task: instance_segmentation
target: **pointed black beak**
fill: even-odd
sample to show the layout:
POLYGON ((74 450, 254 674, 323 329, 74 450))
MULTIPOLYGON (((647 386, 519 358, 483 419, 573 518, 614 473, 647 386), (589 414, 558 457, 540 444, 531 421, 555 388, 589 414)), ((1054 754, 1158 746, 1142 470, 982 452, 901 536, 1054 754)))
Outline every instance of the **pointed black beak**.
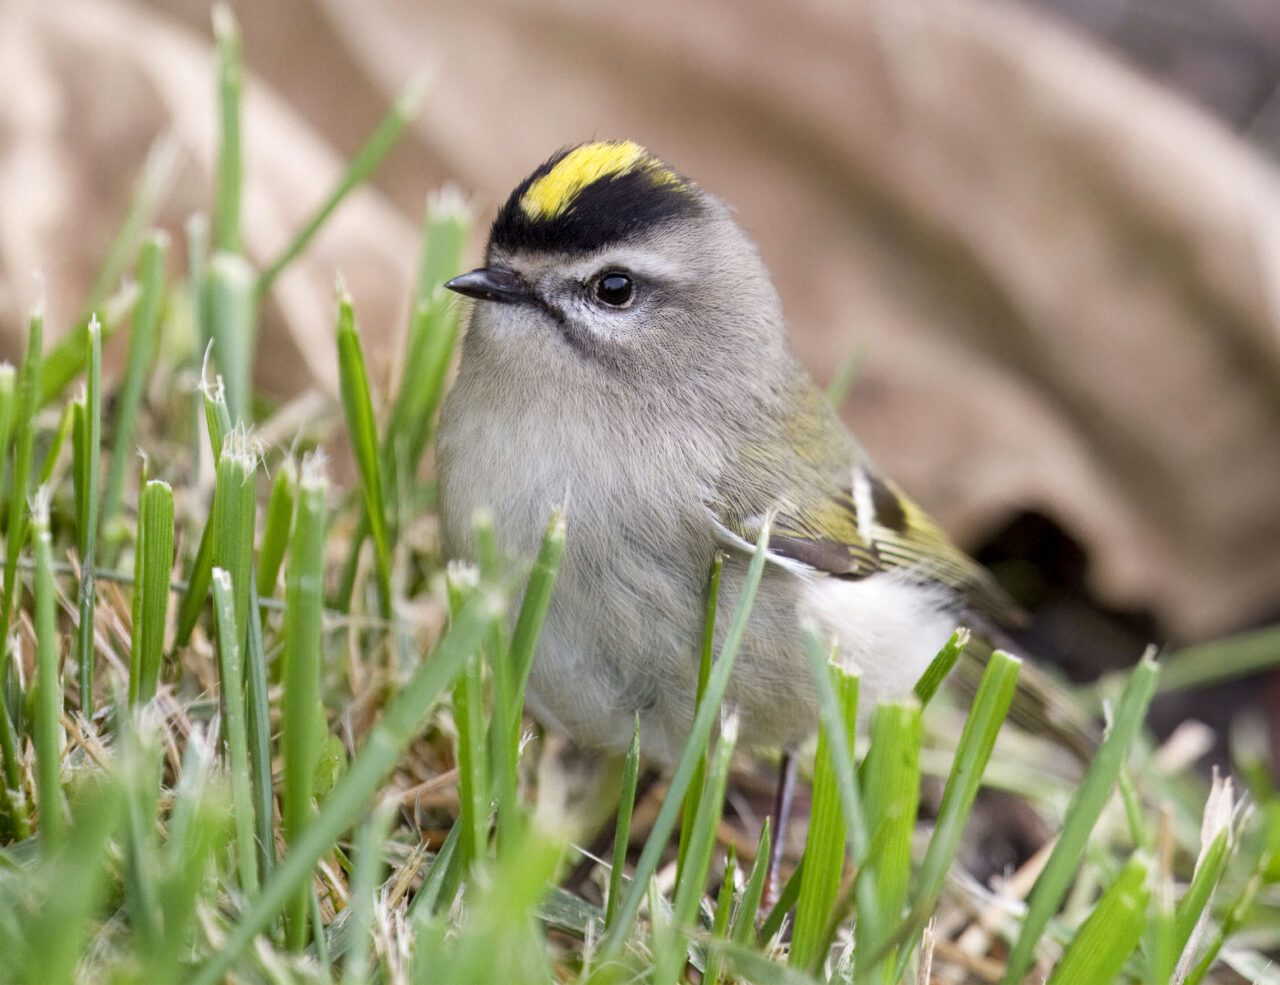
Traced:
POLYGON ((529 287, 521 277, 512 270, 502 267, 482 267, 448 281, 444 286, 449 289, 468 297, 483 300, 511 303, 527 300, 532 296, 529 287))

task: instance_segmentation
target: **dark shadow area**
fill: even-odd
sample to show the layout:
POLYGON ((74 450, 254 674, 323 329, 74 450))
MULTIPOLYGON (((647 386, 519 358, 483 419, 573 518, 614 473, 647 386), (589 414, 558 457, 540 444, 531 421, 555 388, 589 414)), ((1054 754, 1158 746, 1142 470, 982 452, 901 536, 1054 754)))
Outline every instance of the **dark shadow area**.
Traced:
MULTIPOLYGON (((1051 519, 1036 512, 1022 513, 980 546, 975 555, 1032 617, 1023 641, 1033 654, 1046 663, 1055 664, 1072 682, 1087 683, 1110 671, 1123 669, 1136 661, 1148 643, 1176 645, 1197 642, 1171 640, 1151 613, 1112 609, 1095 596, 1088 586, 1089 559, 1078 543, 1051 519)), ((1243 712, 1261 713, 1276 735, 1280 706, 1280 675, 1274 672, 1197 690, 1162 695, 1154 702, 1149 720, 1158 736, 1167 736, 1182 720, 1193 719, 1210 726, 1218 737, 1214 753, 1201 764, 1228 767, 1227 740, 1231 722, 1243 712)))
POLYGON ((1080 545, 1051 519, 1037 512, 1022 513, 978 548, 975 555, 1032 618, 1023 641, 1034 654, 1046 662, 1056 664, 1072 682, 1082 683, 1135 662, 1150 642, 1164 642, 1164 634, 1151 614, 1111 609, 1094 595, 1087 583, 1089 561, 1080 545))

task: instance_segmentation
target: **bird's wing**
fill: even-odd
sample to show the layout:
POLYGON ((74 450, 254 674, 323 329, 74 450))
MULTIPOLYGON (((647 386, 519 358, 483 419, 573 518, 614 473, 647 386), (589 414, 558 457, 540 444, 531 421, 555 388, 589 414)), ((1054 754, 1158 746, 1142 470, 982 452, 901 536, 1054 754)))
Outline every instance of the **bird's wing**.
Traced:
MULTIPOLYGON (((994 644, 1021 651, 1009 632, 1025 625, 1025 614, 984 569, 953 544, 932 519, 891 481, 879 474, 837 421, 813 413, 804 419, 818 422, 816 431, 794 437, 792 454, 777 455, 777 441, 762 444, 770 453, 747 454, 705 498, 715 532, 725 547, 751 551, 767 518, 770 522, 769 558, 781 566, 814 575, 852 579, 893 571, 953 590, 961 621, 975 632, 955 674, 963 689, 975 688, 994 644)), ((1051 680, 1025 665, 1010 717, 1033 733, 1052 736, 1086 762, 1098 741, 1096 724, 1051 680)))
MULTIPOLYGON (((955 592, 960 621, 974 631, 953 676, 963 691, 975 691, 993 647, 998 645, 1017 653, 1023 650, 1007 632, 1025 624, 1025 615, 984 569, 958 549, 914 502, 864 464, 852 467, 850 488, 792 491, 768 511, 745 513, 733 509, 731 497, 708 504, 720 542, 733 548, 751 551, 767 516, 772 522, 768 547, 770 560, 796 571, 855 580, 882 571, 899 571, 919 578, 924 583, 945 585, 955 592)), ((1033 734, 1052 737, 1087 764, 1099 741, 1097 725, 1054 681, 1029 664, 1024 664, 1010 713, 1012 719, 1033 734)))
POLYGON ((924 511, 889 480, 880 475, 862 455, 855 453, 844 469, 801 467, 792 481, 783 483, 772 503, 747 503, 736 493, 732 480, 707 501, 718 537, 732 547, 751 549, 767 516, 772 521, 768 550, 773 561, 797 569, 846 579, 860 579, 879 572, 897 571, 926 583, 943 585, 955 591, 959 606, 975 609, 1000 625, 1021 625, 1023 614, 985 570, 956 547, 924 511))

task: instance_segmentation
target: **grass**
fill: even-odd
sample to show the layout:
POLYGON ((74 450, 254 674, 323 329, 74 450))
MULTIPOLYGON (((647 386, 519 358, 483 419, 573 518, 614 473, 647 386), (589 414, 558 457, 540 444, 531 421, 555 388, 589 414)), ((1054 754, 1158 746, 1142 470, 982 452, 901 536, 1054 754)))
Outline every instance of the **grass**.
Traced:
POLYGON ((164 650, 164 638, 171 597, 169 581, 174 559, 174 506, 172 488, 161 480, 149 480, 141 490, 135 544, 136 544, 129 682, 129 705, 147 704, 157 693, 164 650))
POLYGON ((120 385, 114 413, 114 435, 107 479, 102 494, 101 523, 109 550, 103 560, 110 564, 118 536, 115 527, 124 485, 125 472, 131 460, 132 443, 146 377, 155 358, 158 332, 162 315, 169 236, 161 232, 153 234, 143 245, 138 262, 141 291, 130 334, 128 358, 125 373, 120 385))
MULTIPOLYGON (((283 765, 282 804, 282 831, 287 845, 295 844, 311 819, 315 774, 320 755, 320 738, 327 724, 317 712, 321 700, 320 677, 324 529, 328 486, 322 463, 313 457, 304 463, 290 545, 290 560, 287 579, 282 677, 288 682, 281 706, 281 738, 283 765)), ((295 897, 289 911, 289 945, 301 950, 306 940, 306 923, 309 894, 304 892, 295 897)))
POLYGON ((94 662, 93 658, 96 599, 95 571, 100 517, 100 446, 102 426, 102 367, 101 330, 97 317, 91 317, 86 329, 87 370, 85 395, 82 406, 73 409, 73 432, 75 472, 80 482, 75 483, 81 574, 78 596, 79 605, 76 646, 80 680, 82 712, 86 718, 92 718, 94 697, 94 662))
POLYGON ((0 465, 3 487, 5 661, 0 666, 0 947, 7 979, 17 982, 629 982, 892 983, 940 981, 1188 983, 1280 980, 1266 960, 1280 948, 1280 799, 1246 729, 1234 736, 1246 799, 1226 780, 1208 782, 1153 742, 1143 723, 1154 692, 1232 674, 1274 664, 1274 630, 1174 656, 1171 684, 1151 657, 1125 675, 1099 752, 1082 772, 1050 744, 1005 725, 1021 665, 997 651, 970 702, 943 686, 967 639, 949 640, 912 695, 862 710, 866 731, 857 732, 859 682, 816 631, 808 635, 808 674, 819 697, 818 743, 805 754, 813 793, 802 853, 773 909, 764 900, 773 828, 745 805, 760 761, 724 698, 766 568, 765 531, 717 628, 721 558, 708 573, 695 719, 674 767, 646 789, 638 718, 626 758, 594 797, 618 809, 603 861, 574 844, 593 835, 553 809, 568 780, 551 742, 524 717, 525 688, 574 522, 573 503, 551 514, 536 558, 503 558, 491 523, 479 519, 479 566, 447 566, 437 544, 427 452, 458 339, 458 310, 438 289, 460 266, 469 218, 456 193, 430 199, 399 380, 386 394, 373 388, 350 297, 340 296, 333 326, 343 414, 331 445, 354 448, 354 489, 328 480, 321 450, 260 448, 253 434, 276 410, 250 381, 259 308, 278 276, 382 158, 409 121, 414 94, 397 103, 331 193, 261 274, 240 251, 239 34, 228 9, 216 12, 220 142, 212 218, 189 222, 185 271, 148 226, 160 183, 152 163, 78 322, 46 354, 42 313, 33 312, 22 365, 0 368, 0 465), (987 789, 998 788, 1052 833, 1024 865, 987 888, 967 876, 962 862, 987 789), (189 366, 211 340, 210 367, 190 418, 160 415, 147 401, 146 374, 189 366), (100 348, 121 321, 130 324, 124 376, 103 378, 100 348), (140 289, 113 302, 106 292, 133 263, 140 289), (216 476, 211 497, 198 482, 199 457, 211 454, 216 476), (82 376, 84 396, 63 395, 82 376))

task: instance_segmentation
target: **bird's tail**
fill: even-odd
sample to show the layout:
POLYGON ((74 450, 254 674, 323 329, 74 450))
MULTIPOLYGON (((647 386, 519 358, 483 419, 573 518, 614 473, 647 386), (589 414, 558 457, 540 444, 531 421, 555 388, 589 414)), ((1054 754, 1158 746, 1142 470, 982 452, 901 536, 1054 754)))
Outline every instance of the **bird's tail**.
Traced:
POLYGON ((1040 670, 1026 648, 1010 634, 978 613, 966 613, 963 621, 971 630, 970 640, 953 673, 954 680, 968 693, 975 692, 993 650, 999 648, 1024 659, 1009 715, 1015 724, 1034 735, 1051 739, 1065 747, 1083 764, 1091 762, 1098 748, 1102 734, 1101 724, 1072 697, 1064 686, 1040 670))

